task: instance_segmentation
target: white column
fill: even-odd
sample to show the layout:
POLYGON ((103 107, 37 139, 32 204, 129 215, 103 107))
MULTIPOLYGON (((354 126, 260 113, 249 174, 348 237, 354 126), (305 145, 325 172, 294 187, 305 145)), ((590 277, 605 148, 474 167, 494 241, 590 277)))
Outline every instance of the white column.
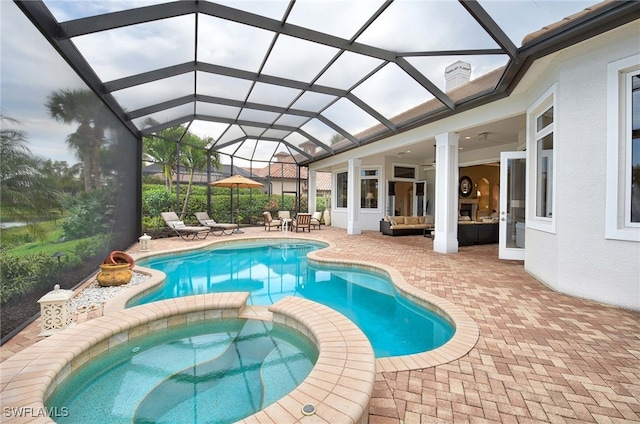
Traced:
POLYGON ((316 211, 316 200, 317 172, 310 169, 308 169, 308 211, 306 212, 313 213, 316 211))
POLYGON ((436 135, 436 168, 435 191, 435 229, 433 245, 435 252, 444 253, 454 253, 458 252, 457 227, 458 223, 458 190, 459 168, 458 160, 459 142, 459 137, 457 133, 450 132, 436 135))
POLYGON ((360 181, 361 159, 357 158, 348 160, 348 185, 347 189, 348 193, 347 198, 347 233, 351 235, 354 234, 361 234, 360 213, 360 200, 361 196, 360 189, 360 181))

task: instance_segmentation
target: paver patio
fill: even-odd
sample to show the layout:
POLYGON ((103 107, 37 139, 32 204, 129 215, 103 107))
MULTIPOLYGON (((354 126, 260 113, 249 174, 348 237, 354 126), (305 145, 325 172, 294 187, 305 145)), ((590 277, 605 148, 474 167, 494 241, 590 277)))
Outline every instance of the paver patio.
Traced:
MULTIPOLYGON (((433 252, 432 240, 419 236, 389 237, 376 232, 365 232, 357 236, 350 236, 343 230, 325 226, 306 235, 289 233, 287 237, 301 237, 331 241, 334 246, 319 253, 322 257, 368 261, 395 267, 409 283, 429 293, 450 300, 465 310, 480 326, 480 337, 475 347, 465 356, 448 364, 426 369, 389 373, 377 372, 369 419, 370 424, 456 422, 495 422, 514 423, 537 422, 640 422, 640 312, 626 310, 561 294, 543 285, 525 271, 521 261, 498 261, 497 245, 461 247, 459 253, 446 255, 433 252)), ((37 320, 1 347, 2 361, 38 340, 39 320, 37 320)), ((211 242, 211 237, 204 241, 185 242, 177 237, 151 241, 152 250, 192 247, 211 242)), ((259 236, 282 237, 279 231, 266 232, 261 228, 249 228, 242 234, 221 237, 237 239, 259 236)), ((102 312, 98 310, 75 318, 84 321, 102 312)))

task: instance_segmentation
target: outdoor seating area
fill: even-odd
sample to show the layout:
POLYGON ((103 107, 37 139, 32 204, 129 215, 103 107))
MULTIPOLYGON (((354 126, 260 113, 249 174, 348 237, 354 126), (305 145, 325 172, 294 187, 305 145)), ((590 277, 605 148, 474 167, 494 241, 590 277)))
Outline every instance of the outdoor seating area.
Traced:
POLYGON ((266 210, 263 214, 264 224, 265 231, 269 231, 273 228, 284 231, 307 232, 311 232, 311 228, 321 229, 322 212, 308 213, 300 212, 292 219, 290 211, 278 211, 277 218, 273 218, 272 213, 266 210))

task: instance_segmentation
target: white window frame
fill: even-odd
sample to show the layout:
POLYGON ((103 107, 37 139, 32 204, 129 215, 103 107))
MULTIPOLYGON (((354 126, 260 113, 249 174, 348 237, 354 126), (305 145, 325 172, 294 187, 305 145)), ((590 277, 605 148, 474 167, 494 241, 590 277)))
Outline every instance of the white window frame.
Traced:
POLYGON ((556 233, 556 221, 557 187, 556 180, 557 160, 557 145, 559 138, 557 127, 558 108, 556 103, 557 93, 557 84, 553 84, 527 111, 526 121, 527 133, 527 154, 528 182, 527 187, 531 188, 532 195, 527 195, 527 200, 530 204, 526 206, 527 214, 527 228, 530 228, 554 234, 556 233), (551 159, 551 174, 549 178, 552 185, 550 193, 551 197, 551 217, 537 217, 537 205, 539 199, 537 175, 538 165, 537 144, 538 140, 553 132, 554 152, 551 159), (549 125, 539 132, 536 128, 537 118, 549 109, 553 107, 553 123, 549 125))
POLYGON ((632 117, 630 88, 631 76, 640 72, 640 55, 635 55, 612 62, 607 65, 607 148, 605 234, 606 239, 613 239, 640 242, 640 223, 631 223, 630 210, 631 182, 631 121, 632 117))
POLYGON ((377 180, 377 191, 375 199, 377 199, 376 208, 368 208, 360 206, 360 211, 366 213, 377 213, 381 210, 381 206, 382 202, 381 195, 382 190, 381 189, 382 184, 381 181, 382 174, 381 167, 377 166, 362 166, 361 169, 361 173, 360 180, 377 180), (378 175, 372 176, 364 176, 365 171, 376 171, 378 175))
POLYGON ((419 165, 414 164, 398 163, 392 163, 391 176, 392 174, 391 181, 401 181, 412 182, 417 180, 419 175, 418 173, 419 169, 419 165), (395 167, 412 168, 414 169, 414 178, 409 178, 395 177, 395 167))
MULTIPOLYGON (((348 168, 337 170, 333 173, 332 180, 332 198, 333 196, 332 203, 332 209, 339 211, 346 211, 347 207, 338 206, 338 198, 340 191, 338 188, 338 177, 337 179, 338 174, 343 174, 343 173, 347 174, 348 179, 348 168)), ((347 198, 348 196, 348 192, 349 188, 347 185, 347 198)))

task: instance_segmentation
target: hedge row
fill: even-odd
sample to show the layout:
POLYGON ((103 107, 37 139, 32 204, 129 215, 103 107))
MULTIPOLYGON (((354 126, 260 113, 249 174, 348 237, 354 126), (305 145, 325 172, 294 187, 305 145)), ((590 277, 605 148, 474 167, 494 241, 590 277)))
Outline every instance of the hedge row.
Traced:
MULTIPOLYGON (((241 189, 238 196, 234 191, 233 202, 233 222, 238 222, 247 225, 261 224, 264 210, 274 213, 280 210, 287 210, 293 212, 300 210, 307 211, 307 200, 305 196, 301 197, 299 209, 295 203, 295 195, 267 195, 255 190, 241 189)), ((182 205, 177 205, 175 192, 169 193, 163 186, 149 185, 143 188, 143 214, 145 218, 145 227, 152 226, 164 226, 163 220, 158 219, 160 212, 172 210, 180 214, 182 210, 182 205)), ((232 222, 232 199, 229 189, 213 188, 211 199, 210 217, 219 222, 232 222)), ((185 222, 195 223, 193 213, 201 211, 207 211, 207 200, 206 187, 193 187, 188 203, 187 214, 184 218, 185 222)), ((324 198, 317 198, 316 210, 320 211, 324 210, 324 198)), ((185 200, 182 194, 181 201, 185 200)))

